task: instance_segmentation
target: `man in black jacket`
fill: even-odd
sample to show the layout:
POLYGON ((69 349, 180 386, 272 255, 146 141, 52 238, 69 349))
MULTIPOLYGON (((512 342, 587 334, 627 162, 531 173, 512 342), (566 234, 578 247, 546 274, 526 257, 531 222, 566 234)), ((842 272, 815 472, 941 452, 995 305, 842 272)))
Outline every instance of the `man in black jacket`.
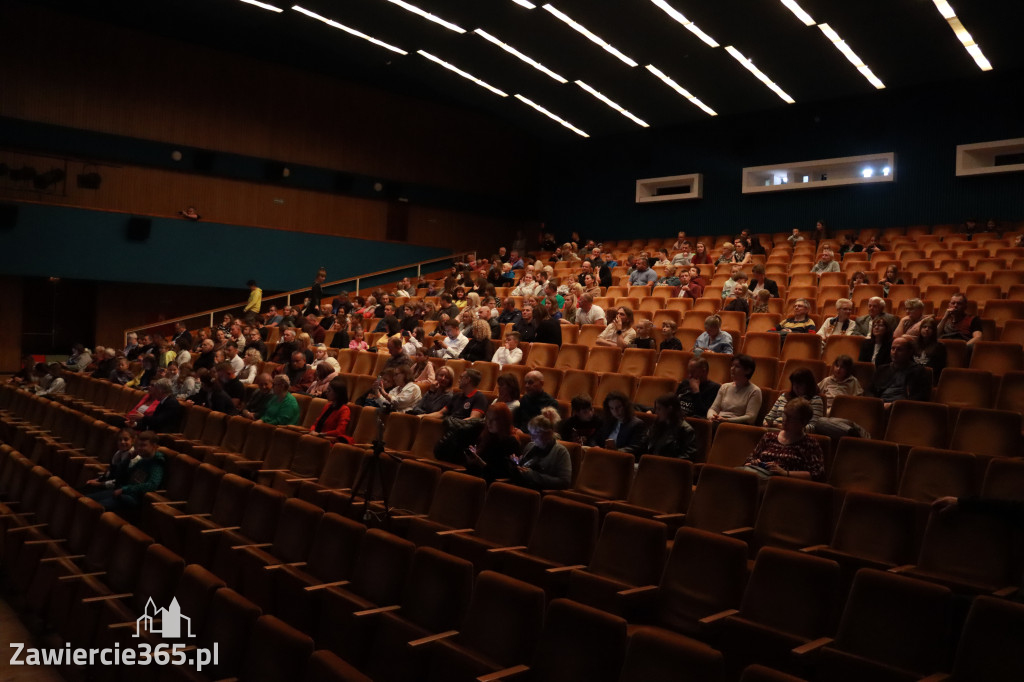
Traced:
POLYGON ((764 289, 768 290, 773 298, 779 298, 779 292, 778 285, 774 280, 768 279, 765 275, 765 268, 763 264, 757 263, 752 266, 752 274, 749 285, 749 291, 753 293, 760 289, 764 289))
POLYGON ((135 425, 136 429, 144 431, 149 430, 158 433, 173 433, 179 431, 182 411, 182 407, 173 394, 173 384, 167 379, 159 379, 151 384, 150 390, 154 398, 158 399, 159 403, 151 415, 140 418, 135 425))
POLYGON ((514 410, 514 423, 517 429, 525 433, 531 419, 540 415, 543 408, 551 406, 557 408, 558 404, 556 399, 544 391, 544 375, 540 372, 535 370, 525 374, 523 382, 523 394, 520 400, 520 405, 514 410))

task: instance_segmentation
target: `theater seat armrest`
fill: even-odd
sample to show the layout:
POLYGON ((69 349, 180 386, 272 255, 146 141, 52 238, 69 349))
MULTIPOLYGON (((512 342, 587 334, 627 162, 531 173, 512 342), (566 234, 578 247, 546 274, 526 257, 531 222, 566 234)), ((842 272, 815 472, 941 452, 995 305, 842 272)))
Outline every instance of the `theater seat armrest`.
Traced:
POLYGON ((802 548, 798 551, 805 553, 814 553, 821 550, 828 549, 829 546, 824 544, 815 545, 802 548))
POLYGON ((273 543, 253 543, 251 544, 246 544, 234 546, 231 547, 232 550, 256 549, 268 547, 272 546, 273 543))
POLYGON ((292 563, 286 563, 265 565, 263 570, 276 570, 285 567, 302 567, 307 565, 307 562, 294 562, 292 563))
POLYGON ((753 532, 753 527, 747 526, 724 531, 722 534, 727 536, 734 537, 744 536, 748 535, 753 532))
POLYGON ((293 478, 289 479, 285 479, 285 483, 293 483, 310 481, 314 481, 319 480, 316 478, 293 478))
POLYGON ((455 529, 443 531, 438 531, 437 534, 439 536, 444 536, 448 535, 469 533, 475 530, 472 528, 463 528, 461 529, 455 529))
POLYGON ((636 587, 620 591, 617 594, 624 597, 629 597, 649 593, 658 592, 659 587, 655 585, 648 585, 644 586, 636 587))
POLYGON ((260 469, 256 472, 261 474, 270 473, 285 473, 290 470, 284 469, 260 469))
POLYGON ((129 598, 134 596, 133 593, 122 593, 120 594, 114 594, 91 597, 82 599, 82 604, 106 601, 110 601, 129 598))
POLYGON ((345 580, 337 581, 308 586, 304 587, 304 591, 311 592, 333 587, 339 587, 348 585, 351 581, 345 580))
POLYGON ((177 520, 181 520, 193 518, 208 518, 213 514, 209 513, 196 513, 194 514, 182 515, 171 517, 177 520))
POLYGON ((518 676, 530 670, 529 666, 523 665, 519 665, 486 675, 477 677, 477 682, 496 682, 518 676))
POLYGON ((888 572, 895 573, 899 574, 907 572, 915 567, 915 565, 907 564, 890 568, 888 572))
POLYGON ((946 682, 951 679, 950 675, 946 673, 937 673, 921 679, 919 682, 946 682))
POLYGON ((152 506, 178 506, 187 504, 187 500, 180 500, 178 501, 158 501, 152 502, 152 506))
POLYGON ((75 574, 66 575, 58 577, 58 580, 63 581, 79 580, 91 577, 100 577, 106 575, 106 571, 98 571, 100 572, 95 572, 75 574))
POLYGON ((992 596, 1002 598, 1008 598, 1013 596, 1017 592, 1019 588, 1015 586, 1008 586, 995 591, 992 594, 992 596))
POLYGON ((238 526, 232 526, 230 527, 221 527, 209 529, 205 529, 199 532, 203 533, 201 534, 206 534, 224 532, 238 530, 242 527, 238 526))
POLYGON ((459 630, 450 630, 408 642, 408 646, 413 647, 417 647, 436 641, 454 636, 459 634, 459 630))
MULTIPOLYGON (((29 545, 52 544, 61 544, 67 542, 67 538, 58 538, 56 539, 50 539, 32 540, 24 542, 23 545, 29 546, 29 545)), ((52 557, 48 558, 40 559, 41 562, 59 558, 61 557, 52 557)), ((68 557, 63 557, 64 558, 80 558, 85 555, 73 555, 68 557)))
POLYGON ((351 492, 352 488, 327 488, 321 489, 316 491, 316 493, 321 494, 335 492, 351 492))
POLYGON ((425 518, 428 516, 425 514, 405 514, 403 515, 394 515, 390 518, 393 520, 401 519, 403 520, 408 519, 421 518, 425 518))
POLYGON ((736 609, 728 609, 698 620, 701 625, 712 625, 725 618, 736 614, 740 611, 736 609))
POLYGON ((832 643, 835 639, 828 637, 822 637, 795 648, 792 651, 793 654, 800 657, 809 655, 826 646, 832 643))
POLYGON ((263 460, 234 460, 231 464, 238 465, 258 465, 263 464, 263 460))
POLYGON ((355 617, 363 617, 379 615, 379 614, 396 611, 400 609, 401 605, 388 605, 390 606, 377 607, 377 608, 358 611, 351 613, 355 617))
POLYGON ((681 521, 685 518, 685 514, 681 513, 673 513, 669 514, 663 514, 657 515, 653 517, 654 520, 665 521, 681 521))
POLYGON ((586 565, 579 564, 575 565, 571 565, 549 568, 545 571, 549 574, 557 574, 576 570, 580 570, 586 568, 586 565))
POLYGON ((489 553, 502 553, 512 551, 524 550, 527 549, 527 546, 506 546, 508 547, 491 548, 486 551, 489 553))
POLYGON ((7 529, 7 533, 12 533, 20 531, 47 527, 48 524, 44 523, 40 523, 38 524, 29 525, 23 526, 19 526, 7 529))

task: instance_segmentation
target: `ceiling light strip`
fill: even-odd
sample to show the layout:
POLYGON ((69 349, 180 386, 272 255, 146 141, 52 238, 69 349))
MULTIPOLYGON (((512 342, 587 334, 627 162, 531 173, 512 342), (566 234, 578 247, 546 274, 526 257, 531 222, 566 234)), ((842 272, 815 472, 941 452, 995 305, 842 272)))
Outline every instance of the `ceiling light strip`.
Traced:
POLYGON ((940 13, 950 26, 959 40, 980 69, 984 71, 992 70, 992 65, 982 52, 979 46, 974 42, 973 38, 960 21, 952 8, 946 0, 933 0, 933 2, 940 13))
POLYGON ((726 46, 726 51, 779 97, 788 103, 795 103, 795 100, 791 97, 754 65, 752 61, 748 59, 733 46, 726 46))
POLYGON ((460 34, 466 32, 464 29, 453 23, 447 21, 416 6, 402 0, 387 0, 390 2, 429 21, 436 23, 460 34))
POLYGON ((377 39, 362 32, 344 25, 315 13, 295 4, 292 9, 309 17, 346 32, 354 36, 368 41, 379 46, 402 55, 408 55, 406 51, 377 39))
POLYGON ((541 113, 581 136, 587 138, 591 137, 587 133, 561 118, 521 94, 515 94, 516 98, 532 107, 541 113))
POLYGON ((664 0, 651 0, 651 2, 665 12, 675 20, 697 36, 701 41, 714 48, 719 47, 719 43, 709 36, 694 23, 670 5, 664 0))
POLYGON ((257 0, 240 0, 240 1, 260 8, 278 13, 283 12, 283 9, 277 7, 266 3, 260 2, 257 0))
POLYGON ((490 91, 502 97, 508 97, 506 93, 492 86, 476 77, 441 59, 433 55, 422 50, 418 50, 417 53, 428 59, 490 91))
POLYGON ((716 112, 701 101, 680 85, 673 79, 656 67, 648 64, 645 68, 686 99, 709 115, 714 116, 718 116, 716 112))
POLYGON ((624 116, 628 118, 642 127, 650 127, 646 122, 639 118, 584 82, 576 79, 575 83, 580 87, 604 103, 611 108, 617 111, 624 116))
POLYGON ((549 4, 544 4, 543 8, 563 22, 631 67, 638 66, 637 62, 622 53, 614 47, 562 12, 549 4))
POLYGON ((517 4, 525 8, 529 9, 533 9, 537 6, 527 0, 512 0, 517 4))
POLYGON ((567 79, 552 71, 543 65, 483 30, 477 27, 474 32, 485 39, 552 78, 561 83, 568 83, 567 79))
POLYGON ((876 89, 884 89, 885 85, 863 62, 859 57, 840 37, 837 32, 826 23, 822 23, 817 26, 822 32, 834 45, 876 89))
POLYGON ((804 10, 800 6, 795 0, 781 0, 782 4, 787 8, 803 23, 807 26, 814 26, 816 23, 814 19, 804 10))

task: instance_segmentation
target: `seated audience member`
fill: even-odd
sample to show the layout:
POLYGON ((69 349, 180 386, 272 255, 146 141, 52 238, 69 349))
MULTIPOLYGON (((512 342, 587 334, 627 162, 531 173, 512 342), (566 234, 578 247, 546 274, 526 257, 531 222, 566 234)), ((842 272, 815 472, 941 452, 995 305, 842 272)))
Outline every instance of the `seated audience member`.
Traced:
POLYGON ((636 331, 632 328, 634 321, 632 309, 626 306, 619 306, 615 312, 615 317, 601 333, 596 340, 596 345, 611 346, 622 348, 627 348, 636 336, 636 331))
POLYGON ((809 316, 810 305, 807 300, 802 298, 796 300, 793 306, 793 311, 791 316, 781 321, 773 330, 783 335, 791 333, 816 333, 816 328, 815 323, 809 316))
POLYGON ((746 242, 742 239, 738 238, 733 241, 734 247, 734 254, 733 258, 735 263, 743 265, 749 264, 751 260, 751 253, 748 251, 746 242))
POLYGON ((678 246, 674 246, 672 250, 675 252, 672 258, 672 265, 689 267, 693 256, 692 251, 692 247, 689 241, 682 241, 678 246))
POLYGON ((749 320, 751 309, 751 299, 748 292, 747 285, 745 280, 740 280, 735 286, 729 296, 725 299, 725 303, 722 308, 723 311, 732 311, 744 313, 745 319, 749 320))
POLYGON ((244 408, 240 411, 240 415, 248 419, 257 420, 261 419, 269 402, 273 397, 273 379, 269 373, 261 373, 256 378, 255 383, 257 390, 249 395, 244 408))
POLYGON ((701 274, 701 268, 697 265, 691 265, 689 270, 690 276, 690 282, 698 287, 699 290, 697 296, 698 297, 702 296, 704 290, 708 284, 708 282, 701 274))
POLYGON ((126 345, 122 352, 126 357, 130 353, 137 356, 137 349, 139 348, 138 335, 136 332, 129 332, 126 336, 126 345))
POLYGON ((781 392, 778 398, 763 420, 763 426, 773 428, 782 428, 784 417, 784 409, 788 403, 799 398, 808 401, 812 409, 812 417, 806 427, 813 432, 814 423, 823 417, 825 412, 825 404, 820 394, 813 374, 808 368, 801 368, 792 372, 789 377, 790 385, 789 391, 781 392))
POLYGON ((360 325, 356 324, 352 327, 351 335, 348 347, 353 350, 368 350, 368 344, 364 337, 364 333, 363 329, 360 325))
POLYGON ((702 295, 703 287, 694 280, 691 273, 693 269, 699 269, 693 266, 689 269, 682 269, 679 273, 678 277, 679 281, 679 288, 677 296, 683 298, 697 299, 702 295))
POLYGON ((162 482, 165 471, 165 457, 159 450, 157 444, 157 434, 149 430, 139 433, 134 445, 134 457, 124 475, 125 483, 121 485, 103 489, 87 496, 99 502, 106 510, 127 510, 137 508, 147 493, 157 490, 162 482))
POLYGON ((241 372, 244 367, 244 359, 239 353, 239 346, 233 341, 229 341, 224 345, 225 360, 230 363, 235 371, 236 375, 241 372))
POLYGON ((311 365, 315 370, 322 364, 326 364, 331 367, 332 371, 336 372, 340 371, 340 365, 336 358, 328 354, 327 347, 323 344, 318 344, 313 348, 314 355, 314 359, 311 365))
POLYGON ((173 384, 165 378, 154 381, 149 388, 149 394, 156 403, 152 410, 147 410, 144 416, 140 416, 136 419, 127 419, 129 425, 141 431, 152 431, 158 433, 172 433, 178 431, 181 419, 182 407, 173 394, 173 384))
POLYGON ((594 295, 585 292, 582 296, 580 296, 578 309, 576 315, 576 323, 580 326, 588 324, 607 324, 605 311, 594 303, 594 295))
POLYGON ((128 481, 127 476, 132 461, 135 457, 134 446, 137 434, 130 428, 122 428, 118 434, 116 449, 106 469, 101 474, 85 483, 85 490, 107 489, 108 490, 125 485, 128 481))
POLYGON ((602 294, 601 288, 595 275, 587 273, 583 278, 581 286, 583 293, 588 294, 593 297, 600 297, 602 294))
POLYGON ((315 373, 313 369, 306 364, 306 358, 302 351, 297 350, 291 354, 290 362, 286 365, 278 368, 273 371, 272 376, 284 375, 290 381, 291 391, 302 393, 306 392, 315 379, 315 373))
POLYGON ((869 284, 867 275, 862 271, 855 271, 851 276, 848 282, 848 297, 852 299, 855 291, 858 286, 869 284))
POLYGON ((425 332, 422 326, 418 326, 410 330, 403 329, 401 336, 401 348, 406 357, 411 359, 419 349, 423 348, 425 341, 425 332))
POLYGON ((172 343, 176 343, 181 349, 192 348, 192 334, 187 330, 187 326, 183 321, 175 322, 175 331, 174 335, 171 339, 172 343))
POLYGON ((907 336, 912 339, 916 339, 919 335, 922 322, 927 319, 935 320, 933 315, 924 316, 925 305, 921 299, 913 298, 905 301, 904 303, 907 313, 899 322, 893 334, 894 338, 898 338, 902 336, 907 336))
POLYGON ((351 418, 351 412, 347 404, 348 398, 347 381, 342 377, 336 377, 329 382, 323 393, 328 402, 324 407, 317 419, 310 428, 310 434, 327 438, 335 438, 348 443, 352 442, 351 438, 347 433, 351 418))
POLYGON ((224 390, 222 385, 214 373, 201 369, 198 374, 200 389, 187 403, 204 407, 213 411, 231 414, 235 414, 235 406, 231 398, 224 390))
POLYGON ((872 362, 877 368, 890 363, 891 357, 890 351, 893 339, 892 332, 883 318, 879 317, 872 322, 871 335, 862 342, 858 362, 872 362))
POLYGON ((926 369, 913 360, 914 348, 912 340, 901 338, 891 342, 891 363, 876 369, 872 383, 866 392, 868 396, 882 399, 886 408, 890 407, 895 400, 908 399, 927 402, 931 396, 932 382, 926 369))
POLYGON ((445 359, 452 359, 459 358, 462 352, 469 342, 469 339, 461 333, 458 322, 454 319, 450 319, 444 323, 444 336, 435 337, 434 342, 434 352, 435 356, 445 359))
POLYGON ((306 332, 301 332, 296 335, 297 350, 303 354, 307 365, 311 365, 316 357, 313 351, 314 346, 311 335, 306 332))
POLYGON ((495 311, 488 305, 483 305, 478 312, 478 318, 488 324, 490 331, 490 339, 497 340, 501 338, 502 327, 498 322, 496 318, 495 311))
POLYGON ((421 399, 419 404, 409 412, 414 414, 440 417, 454 395, 452 388, 454 381, 454 374, 451 368, 443 366, 436 369, 436 377, 429 385, 426 391, 421 390, 421 399))
POLYGON ((124 386, 131 388, 146 389, 155 378, 157 369, 157 362, 155 356, 148 354, 140 356, 142 368, 140 372, 124 386))
POLYGON ((750 310, 751 314, 758 313, 770 313, 770 305, 771 293, 766 289, 759 289, 753 296, 750 310))
POLYGON ((603 444, 598 442, 597 437, 603 426, 602 420, 596 416, 591 397, 585 394, 581 394, 572 398, 570 405, 571 414, 569 418, 560 422, 558 426, 559 438, 564 441, 578 443, 585 446, 597 446, 603 444))
POLYGON ((857 333, 862 336, 870 336, 872 325, 875 319, 880 318, 884 319, 890 330, 895 330, 899 322, 899 318, 894 315, 885 312, 886 300, 880 297, 871 297, 868 301, 868 314, 857 318, 857 333))
POLYGON ((631 343, 629 347, 633 348, 648 349, 656 349, 656 341, 653 336, 654 332, 654 324, 649 320, 641 320, 636 326, 636 335, 631 343))
POLYGON ((799 228, 793 228, 791 235, 787 237, 787 241, 793 246, 796 246, 797 243, 804 241, 804 237, 800 233, 799 228))
POLYGON ((841 240, 842 242, 839 248, 839 252, 840 256, 844 256, 846 253, 855 252, 862 252, 864 248, 853 234, 847 233, 842 236, 841 240))
POLYGON ((402 337, 398 336, 394 336, 386 340, 385 347, 388 358, 383 367, 384 368, 395 368, 401 365, 409 364, 409 357, 406 355, 402 337))
POLYGON ((60 363, 54 362, 47 366, 47 371, 49 380, 45 388, 36 391, 36 395, 42 396, 53 395, 60 395, 66 393, 66 382, 62 375, 63 369, 60 363))
POLYGON ((95 369, 90 376, 95 379, 108 379, 117 366, 116 351, 112 346, 104 349, 103 357, 97 357, 95 369))
POLYGON ((502 403, 507 405, 510 410, 515 411, 520 404, 521 392, 518 378, 514 374, 508 373, 503 373, 498 375, 496 382, 496 391, 497 395, 492 404, 497 403, 502 403))
POLYGON ((523 381, 523 393, 520 399, 520 405, 514 411, 514 421, 517 429, 524 432, 531 419, 539 415, 545 407, 558 407, 557 400, 544 391, 544 377, 541 372, 534 370, 525 375, 523 381))
POLYGON ((743 468, 754 471, 764 478, 772 476, 783 476, 820 481, 824 481, 824 458, 819 444, 804 432, 813 415, 813 410, 809 402, 799 397, 789 402, 784 409, 780 431, 770 431, 764 434, 745 463, 743 468))
POLYGON ((326 363, 322 363, 314 370, 315 378, 305 393, 313 397, 319 397, 323 396, 332 381, 337 378, 339 373, 326 363))
POLYGON ((534 275, 530 273, 526 273, 518 285, 511 292, 511 296, 538 296, 542 295, 543 289, 541 285, 535 282, 534 275))
POLYGON ((766 290, 770 293, 770 297, 779 298, 779 293, 778 284, 773 280, 767 278, 765 272, 765 266, 760 263, 755 263, 751 268, 752 276, 748 283, 748 291, 755 294, 759 291, 766 290))
POLYGON ((290 392, 291 384, 286 374, 279 374, 272 379, 272 394, 264 408, 262 415, 259 419, 265 423, 276 425, 299 425, 300 409, 295 397, 290 392))
POLYGON ((236 409, 229 414, 234 414, 240 409, 243 403, 245 395, 245 387, 237 377, 230 363, 222 362, 216 366, 216 374, 217 380, 224 391, 231 399, 236 409))
POLYGON ((826 319, 816 334, 821 338, 823 349, 828 338, 832 336, 857 335, 858 324, 851 316, 853 312, 853 302, 849 299, 843 298, 836 301, 836 309, 837 315, 826 319))
POLYGON ((294 352, 300 350, 296 331, 293 327, 289 327, 282 330, 280 339, 271 358, 271 361, 280 364, 286 364, 289 360, 294 352))
POLYGON ((639 460, 646 433, 645 423, 635 415, 633 405, 629 397, 622 393, 613 390, 605 399, 603 405, 604 420, 603 426, 595 438, 599 446, 632 454, 639 460))
POLYGON ((660 350, 683 350, 681 341, 674 336, 677 330, 677 324, 671 320, 662 321, 661 332, 663 339, 658 348, 660 350))
POLYGON ((937 322, 930 317, 920 324, 918 337, 914 341, 914 360, 917 364, 932 368, 933 382, 937 385, 941 373, 947 364, 947 348, 937 339, 937 322))
POLYGON ((550 420, 542 416, 535 416, 529 423, 527 427, 532 440, 525 448, 518 464, 512 467, 510 472, 512 481, 520 485, 540 490, 568 488, 571 482, 572 471, 571 458, 565 446, 558 442, 555 437, 554 427, 550 420))
POLYGON ((694 354, 699 355, 705 352, 729 354, 734 353, 733 340, 730 334, 721 330, 721 317, 713 314, 705 318, 705 331, 697 337, 692 350, 694 354))
MULTIPOLYGON (((465 369, 458 379, 459 391, 453 394, 446 405, 438 412, 427 416, 442 417, 452 417, 456 419, 483 419, 488 406, 487 398, 477 389, 482 378, 479 371, 472 369, 465 369)), ((439 369, 439 384, 440 382, 440 371, 439 369)))
POLYGON ((763 244, 762 245, 758 236, 755 235, 750 237, 750 241, 748 249, 752 255, 759 255, 766 256, 767 252, 763 244))
POLYGON ((839 263, 835 260, 833 250, 826 248, 821 251, 819 259, 810 270, 811 273, 819 275, 826 272, 842 272, 839 263))
POLYGON ((748 355, 742 354, 734 357, 730 366, 730 375, 733 381, 722 384, 712 405, 707 412, 707 418, 714 422, 728 421, 736 423, 753 424, 760 409, 762 400, 761 390, 750 381, 756 368, 756 361, 748 355))
POLYGON ((717 396, 721 386, 708 378, 709 364, 705 358, 695 357, 689 361, 687 369, 687 377, 683 379, 677 388, 676 395, 681 407, 683 416, 688 417, 694 416, 704 418, 706 417, 717 396))
POLYGON ((176 369, 176 374, 169 370, 167 378, 172 382, 174 396, 180 400, 186 400, 197 393, 199 389, 198 382, 190 365, 184 365, 176 369))
POLYGON ((502 301, 502 310, 498 317, 498 323, 501 325, 512 324, 514 325, 520 321, 522 316, 521 312, 515 308, 516 303, 514 299, 509 296, 502 301))
POLYGON ((215 347, 214 341, 210 339, 204 339, 201 343, 198 357, 194 358, 193 363, 193 369, 197 371, 201 369, 212 370, 216 362, 215 347))
POLYGON ((679 271, 684 268, 671 265, 667 265, 665 272, 665 276, 657 279, 655 286, 664 286, 677 287, 681 286, 681 281, 679 277, 679 271))
POLYGON ((691 260, 691 266, 696 264, 697 265, 711 264, 712 263, 710 255, 704 242, 697 242, 695 248, 694 254, 691 260))
POLYGON ((637 268, 629 275, 629 282, 630 286, 648 286, 654 284, 657 280, 657 275, 649 266, 648 258, 639 258, 637 262, 637 268))
POLYGON ((382 405, 389 405, 395 412, 406 412, 415 407, 422 398, 421 389, 412 379, 411 365, 405 364, 393 368, 393 386, 389 391, 380 393, 380 400, 382 405))
POLYGON ((854 362, 852 357, 844 354, 837 357, 832 364, 830 375, 817 384, 820 394, 825 399, 826 414, 830 413, 832 406, 835 397, 840 395, 857 396, 863 395, 863 389, 858 380, 853 374, 854 362))
POLYGON ((732 292, 739 281, 748 282, 748 277, 740 265, 733 265, 731 269, 731 273, 730 277, 723 285, 721 296, 724 299, 731 295, 732 292))
POLYGON ((518 439, 515 437, 511 410, 504 403, 494 403, 488 409, 484 418, 484 427, 475 445, 469 446, 465 453, 466 459, 465 463, 468 472, 481 477, 489 482, 510 477, 519 457, 521 449, 518 439))
POLYGON ((520 335, 514 331, 510 331, 506 336, 502 345, 492 356, 491 361, 499 365, 499 370, 503 368, 507 365, 517 365, 522 361, 523 353, 519 346, 520 335))
POLYGON ((886 269, 883 275, 877 283, 883 286, 883 296, 887 298, 889 295, 891 285, 900 285, 904 284, 904 280, 899 276, 897 264, 890 264, 886 269))
POLYGON ((471 337, 460 354, 459 357, 470 362, 481 361, 489 361, 493 356, 493 352, 491 346, 491 332, 489 324, 485 320, 477 319, 472 324, 470 333, 471 337))
POLYGON ((876 253, 880 251, 884 251, 885 247, 880 243, 879 243, 877 235, 872 235, 868 238, 868 242, 864 247, 864 252, 868 254, 870 258, 876 253))
POLYGON ((535 343, 546 343, 555 345, 560 347, 562 343, 562 337, 561 326, 558 320, 552 317, 547 308, 542 305, 539 305, 533 309, 533 318, 536 325, 536 333, 532 341, 535 343))
POLYGON ((731 243, 726 243, 722 245, 722 253, 714 262, 715 267, 722 265, 735 263, 735 246, 731 243))
POLYGON ((82 372, 92 363, 93 359, 92 352, 79 343, 74 345, 71 354, 66 362, 66 366, 69 371, 76 372, 82 372))
POLYGON ((426 354, 427 351, 425 346, 419 346, 414 352, 410 359, 410 366, 414 380, 418 383, 422 382, 433 383, 436 375, 434 366, 429 360, 426 354))
POLYGON ((655 421, 648 430, 637 455, 638 460, 641 453, 692 460, 696 455, 696 433, 691 425, 685 421, 679 402, 674 394, 666 394, 657 398, 654 405, 655 421))
POLYGON ((951 297, 946 311, 937 326, 938 339, 946 339, 965 340, 969 347, 981 339, 982 335, 981 321, 979 317, 966 314, 968 300, 964 294, 958 293, 951 297))

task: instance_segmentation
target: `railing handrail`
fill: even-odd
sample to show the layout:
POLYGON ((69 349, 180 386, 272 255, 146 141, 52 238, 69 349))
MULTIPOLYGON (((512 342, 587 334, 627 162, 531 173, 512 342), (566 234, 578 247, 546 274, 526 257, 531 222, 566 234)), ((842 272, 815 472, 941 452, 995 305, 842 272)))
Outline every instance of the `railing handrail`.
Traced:
MULTIPOLYGON (((466 256, 476 256, 476 251, 465 251, 442 256, 372 272, 349 277, 322 284, 323 288, 331 287, 350 282, 356 282, 355 292, 359 291, 359 281, 413 267, 417 268, 416 278, 422 277, 422 266, 436 262, 450 260, 457 260, 466 256)), ((210 328, 214 326, 214 317, 217 313, 246 305, 247 300, 241 302, 195 313, 159 321, 159 322, 124 329, 124 340, 127 344, 127 335, 131 332, 137 332, 207 315, 210 316, 210 328)), ((308 292, 311 288, 308 286, 276 294, 261 299, 265 301, 285 297, 287 305, 291 305, 290 300, 292 295, 308 292)))

